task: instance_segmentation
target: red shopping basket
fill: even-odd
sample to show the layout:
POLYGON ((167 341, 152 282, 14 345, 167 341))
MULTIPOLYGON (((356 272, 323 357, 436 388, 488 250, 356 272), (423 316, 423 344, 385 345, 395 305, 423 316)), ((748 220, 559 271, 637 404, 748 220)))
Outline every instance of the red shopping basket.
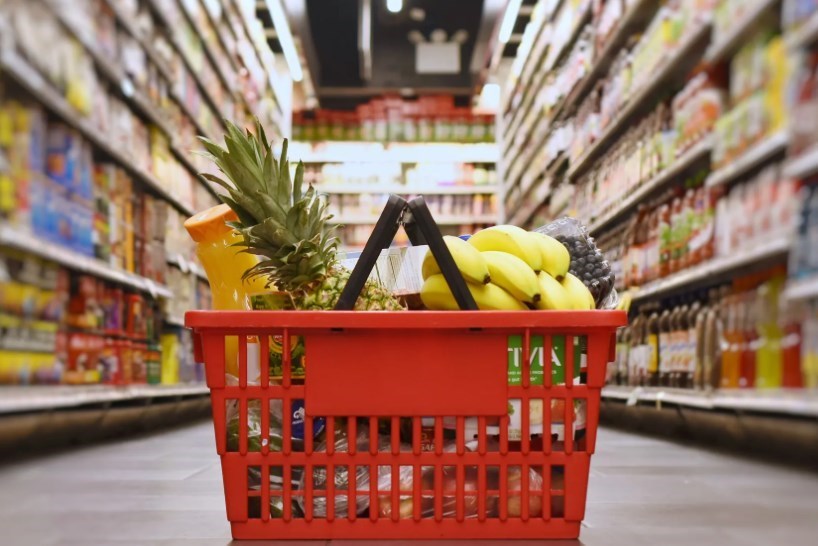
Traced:
MULTIPOLYGON (((616 328, 627 322, 623 311, 444 312, 258 311, 189 311, 185 323, 194 330, 197 357, 205 362, 212 403, 217 451, 221 458, 228 521, 235 539, 542 538, 576 538, 584 515, 590 457, 595 448, 600 399, 607 362, 611 360, 616 328), (225 375, 225 345, 238 342, 239 378, 229 382, 225 375), (510 381, 511 356, 520 364, 517 380, 510 381)), ((453 263, 437 233, 424 232, 444 272, 453 263)))

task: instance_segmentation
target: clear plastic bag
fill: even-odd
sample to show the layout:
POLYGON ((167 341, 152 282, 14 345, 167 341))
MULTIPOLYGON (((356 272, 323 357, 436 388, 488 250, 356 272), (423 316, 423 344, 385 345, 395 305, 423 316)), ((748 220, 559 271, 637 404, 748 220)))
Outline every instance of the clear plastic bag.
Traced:
POLYGON ((571 256, 570 272, 581 280, 589 289, 595 300, 597 309, 615 309, 619 301, 618 292, 614 289, 615 279, 614 274, 609 263, 599 249, 583 224, 575 218, 563 217, 537 229, 535 231, 551 236, 565 245, 571 256))
MULTIPOLYGON (((335 467, 334 483, 336 490, 345 493, 335 496, 335 517, 348 517, 348 500, 346 494, 349 482, 348 469, 347 465, 340 465, 335 467)), ((370 484, 368 466, 356 466, 355 486, 358 491, 369 490, 370 484)), ((358 451, 366 451, 369 447, 369 427, 363 423, 359 423, 357 431, 356 444, 358 451)), ((327 481, 326 468, 313 468, 312 489, 317 490, 325 490, 327 481)), ((348 436, 344 427, 340 427, 335 432, 335 452, 348 452, 348 436)), ((313 499, 313 516, 319 518, 325 518, 327 514, 327 506, 326 497, 315 495, 313 499)), ((355 508, 355 514, 361 514, 369 508, 369 496, 356 495, 355 508)), ((315 452, 321 452, 326 451, 326 442, 322 441, 315 446, 315 452)), ((302 475, 297 488, 304 491, 306 487, 306 475, 302 475)), ((305 509, 303 498, 296 499, 301 511, 305 509)), ((382 448, 389 443, 379 442, 382 448)))
MULTIPOLYGON (((476 466, 467 466, 464 472, 463 489, 464 493, 463 514, 466 519, 478 518, 479 512, 478 470, 476 466)), ((441 473, 443 497, 442 502, 442 518, 455 518, 457 511, 457 502, 456 497, 457 485, 456 466, 444 466, 441 473)), ((509 517, 520 517, 522 509, 522 498, 521 494, 522 472, 520 466, 510 466, 507 473, 507 513, 509 517)), ((378 515, 382 518, 392 518, 392 505, 390 493, 392 486, 391 467, 383 467, 379 470, 378 485, 379 496, 378 515)), ((539 518, 542 514, 543 477, 535 468, 529 467, 528 489, 533 493, 529 496, 529 516, 539 518)), ((414 501, 412 495, 401 494, 399 502, 399 518, 408 519, 414 517, 414 501)), ((399 487, 402 492, 413 491, 413 467, 401 466, 399 470, 399 487)), ((434 497, 427 494, 421 494, 420 518, 431 518, 435 516, 434 497)), ((426 493, 434 490, 434 467, 424 467, 420 477, 422 481, 421 490, 426 493)), ((488 491, 499 491, 500 476, 498 467, 490 465, 486 473, 488 491)), ((487 493, 486 508, 487 517, 493 518, 499 516, 499 495, 487 493)), ((552 482, 560 485, 561 470, 552 469, 552 482)), ((552 502, 552 515, 561 516, 561 504, 552 502)), ((445 447, 444 451, 454 451, 455 445, 453 441, 445 447)), ((476 442, 466 443, 466 450, 476 449, 476 442)), ((496 450, 500 446, 494 445, 489 448, 496 450)))

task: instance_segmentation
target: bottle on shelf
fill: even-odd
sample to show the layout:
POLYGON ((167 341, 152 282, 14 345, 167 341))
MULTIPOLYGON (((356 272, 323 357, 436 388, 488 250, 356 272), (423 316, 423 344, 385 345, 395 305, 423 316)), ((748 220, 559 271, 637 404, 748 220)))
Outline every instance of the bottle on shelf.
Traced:
POLYGON ((660 383, 660 375, 659 364, 661 359, 659 344, 659 312, 653 311, 650 315, 647 321, 647 343, 649 356, 646 383, 650 386, 658 386, 660 383))
POLYGON ((778 304, 782 283, 782 278, 773 278, 762 285, 757 291, 757 303, 759 311, 757 315, 757 325, 759 336, 757 352, 757 367, 756 384, 758 388, 777 388, 781 386, 783 367, 782 363, 781 342, 782 334, 778 320, 778 304))
POLYGON ((720 388, 735 388, 739 387, 740 364, 744 335, 741 317, 743 312, 743 303, 739 295, 732 294, 722 300, 724 310, 726 314, 724 320, 724 345, 720 383, 720 388))
POLYGON ((759 307, 756 295, 756 291, 751 290, 742 295, 743 303, 743 314, 739 319, 743 326, 743 339, 741 350, 738 385, 739 388, 754 388, 756 384, 757 362, 757 353, 762 341, 759 336, 756 321, 759 317, 758 313, 759 307))
POLYGON ((659 383, 663 385, 667 384, 666 378, 669 376, 669 371, 671 351, 672 336, 671 317, 672 311, 668 305, 661 313, 658 320, 659 324, 658 327, 659 331, 658 335, 659 357, 659 383))

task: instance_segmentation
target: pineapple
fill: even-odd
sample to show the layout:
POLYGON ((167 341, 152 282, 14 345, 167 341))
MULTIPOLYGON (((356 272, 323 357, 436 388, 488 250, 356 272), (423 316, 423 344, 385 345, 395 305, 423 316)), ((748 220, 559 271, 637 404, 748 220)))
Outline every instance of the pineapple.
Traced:
MULTIPOLYGON (((333 234, 335 227, 327 224, 333 215, 327 214, 327 202, 311 185, 303 192, 304 165, 299 161, 292 181, 287 156, 288 140, 284 140, 280 160, 276 160, 261 124, 256 120, 255 134, 241 129, 231 122, 226 122, 225 148, 206 138, 200 137, 206 151, 204 155, 210 158, 229 181, 207 173, 201 175, 224 188, 228 192, 220 198, 234 210, 239 220, 230 225, 242 235, 245 252, 260 256, 260 262, 245 273, 244 278, 263 277, 267 286, 289 293, 293 309, 310 310, 333 309, 351 273, 338 262, 338 239, 333 234)), ((355 310, 403 310, 399 301, 377 282, 369 280, 355 304, 355 310)))

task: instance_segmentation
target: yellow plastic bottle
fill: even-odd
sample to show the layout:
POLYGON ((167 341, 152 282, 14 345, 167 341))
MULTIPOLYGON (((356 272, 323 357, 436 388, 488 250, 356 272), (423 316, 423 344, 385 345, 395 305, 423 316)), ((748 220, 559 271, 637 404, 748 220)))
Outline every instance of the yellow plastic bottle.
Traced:
MULTIPOLYGON (((204 211, 188 219, 184 225, 192 239, 197 243, 196 252, 209 281, 214 310, 252 310, 251 295, 265 291, 264 280, 257 277, 252 279, 242 280, 244 273, 258 263, 257 256, 241 252, 242 247, 231 246, 242 241, 241 236, 225 223, 238 220, 235 214, 227 205, 222 204, 204 211)), ((228 336, 225 341, 225 368, 227 373, 238 376, 238 344, 236 336, 228 336)))

